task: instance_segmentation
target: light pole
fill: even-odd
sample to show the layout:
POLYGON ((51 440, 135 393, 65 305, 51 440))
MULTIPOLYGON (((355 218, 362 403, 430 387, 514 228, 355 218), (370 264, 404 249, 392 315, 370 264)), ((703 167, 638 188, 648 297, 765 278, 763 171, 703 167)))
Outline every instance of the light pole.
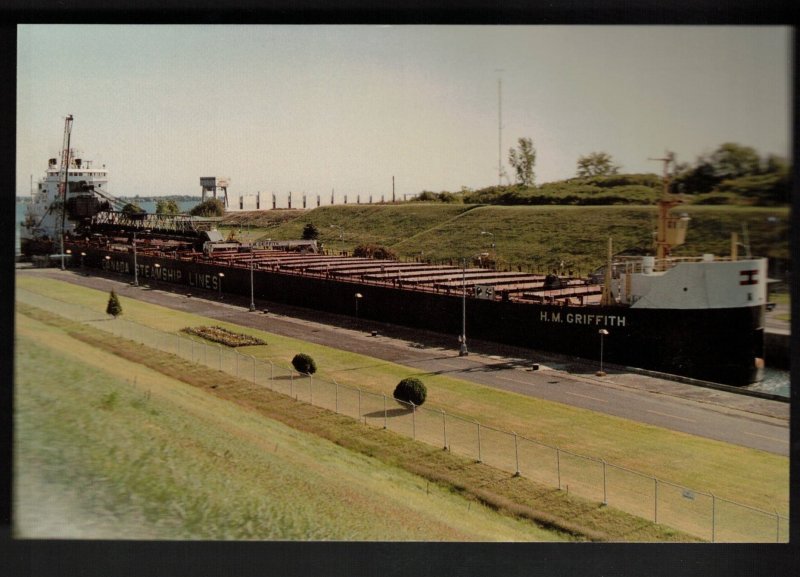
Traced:
POLYGON ((71 249, 66 249, 65 253, 71 260, 71 256, 72 252, 71 249))
POLYGON ((359 302, 363 297, 364 296, 360 293, 355 293, 355 314, 357 323, 358 323, 359 315, 359 302))
POLYGON ((110 270, 110 264, 111 256, 109 255, 105 255, 106 266, 106 270, 110 270))
POLYGON ((598 332, 600 336, 600 370, 595 374, 598 376, 606 376, 606 372, 603 369, 603 349, 604 337, 610 333, 605 329, 600 329, 598 332))
POLYGON ((466 282, 465 278, 466 264, 466 258, 462 258, 462 331, 459 339, 460 345, 459 356, 468 356, 468 350, 466 340, 466 282))
POLYGON ((340 243, 343 249, 343 227, 342 227, 338 225, 331 224, 330 227, 333 228, 339 229, 339 235, 340 243))
POLYGON ((82 271, 84 268, 84 258, 86 255, 86 253, 82 251, 80 254, 81 259, 80 264, 82 271))
POLYGON ((133 230, 133 245, 134 267, 134 286, 137 287, 139 286, 138 278, 137 247, 137 241, 136 237, 137 231, 133 230))
POLYGON ((156 285, 160 271, 160 269, 161 265, 159 263, 155 263, 154 266, 154 285, 156 285))
POLYGON ((250 306, 249 310, 252 312, 256 310, 254 300, 254 283, 253 278, 254 258, 253 249, 251 245, 250 271, 250 279, 251 299, 250 306))
POLYGON ((219 272, 218 275, 219 300, 223 300, 222 291, 222 280, 225 276, 223 272, 219 272))

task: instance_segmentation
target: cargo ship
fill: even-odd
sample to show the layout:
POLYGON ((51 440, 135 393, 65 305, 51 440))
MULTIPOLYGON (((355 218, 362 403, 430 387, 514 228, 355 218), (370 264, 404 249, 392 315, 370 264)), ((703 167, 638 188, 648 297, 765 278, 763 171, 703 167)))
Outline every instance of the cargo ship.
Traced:
MULTIPOLYGON (((615 256, 608 238, 607 262, 599 274, 584 278, 485 269, 466 260, 446 266, 322 253, 314 241, 244 243, 223 239, 213 220, 104 210, 83 218, 63 236, 69 266, 100 269, 161 290, 203 289, 213 298, 250 297, 250 307, 264 300, 450 334, 462 354, 468 354, 467 337, 606 362, 735 386, 745 386, 762 380, 764 363, 764 321, 767 298, 767 260, 763 258, 738 258, 736 241, 731 242, 731 254, 724 257, 708 254, 695 258, 673 257, 670 249, 684 242, 689 220, 685 215, 674 216, 670 213, 680 202, 669 194, 665 176, 664 196, 659 204, 658 228, 653 256, 615 256)), ((43 231, 52 238, 56 230, 43 231)))

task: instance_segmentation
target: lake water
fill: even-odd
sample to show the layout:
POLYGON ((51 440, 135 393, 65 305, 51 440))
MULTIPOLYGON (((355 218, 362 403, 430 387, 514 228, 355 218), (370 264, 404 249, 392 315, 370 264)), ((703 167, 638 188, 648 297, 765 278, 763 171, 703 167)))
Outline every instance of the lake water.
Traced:
MULTIPOLYGON (((751 386, 751 389, 783 396, 790 397, 790 376, 789 371, 771 368, 767 367, 765 371, 765 380, 760 384, 751 386)), ((18 254, 20 249, 19 224, 24 218, 25 202, 16 202, 16 224, 15 228, 16 248, 18 254)), ((182 212, 186 212, 195 206, 200 201, 179 201, 178 206, 182 212)), ((150 213, 155 213, 156 201, 143 201, 139 203, 140 207, 150 213)))

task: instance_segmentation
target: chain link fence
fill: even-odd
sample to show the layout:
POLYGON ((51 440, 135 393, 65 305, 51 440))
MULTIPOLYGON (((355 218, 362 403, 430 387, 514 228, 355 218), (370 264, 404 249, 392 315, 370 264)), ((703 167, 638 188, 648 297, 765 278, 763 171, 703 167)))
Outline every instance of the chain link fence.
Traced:
POLYGON ((18 288, 17 301, 82 322, 115 335, 251 382, 295 399, 356 419, 367 426, 386 429, 488 465, 629 513, 714 542, 789 542, 789 519, 775 511, 770 512, 718 497, 595 458, 578 454, 435 409, 410 405, 384 395, 337 383, 333 380, 299 374, 291 367, 256 358, 229 347, 179 333, 168 333, 121 318, 112 319, 93 310, 18 288))

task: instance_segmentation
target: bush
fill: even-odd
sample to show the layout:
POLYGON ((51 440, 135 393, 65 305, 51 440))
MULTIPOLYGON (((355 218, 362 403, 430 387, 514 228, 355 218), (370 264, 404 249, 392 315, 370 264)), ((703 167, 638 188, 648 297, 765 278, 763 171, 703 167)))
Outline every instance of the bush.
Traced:
POLYGON ((215 198, 211 198, 197 205, 190 210, 190 215, 194 216, 209 217, 222 217, 225 213, 225 209, 222 200, 215 198))
POLYGON ((425 402, 427 394, 426 388, 422 381, 414 377, 409 377, 400 381, 394 390, 393 397, 402 403, 412 403, 413 405, 420 406, 425 402))
POLYGON ((295 355, 291 363, 297 372, 310 375, 316 372, 317 368, 314 360, 308 355, 304 353, 300 353, 295 355))
POLYGON ((121 314, 122 314, 122 308, 116 293, 112 290, 110 294, 109 299, 107 305, 106 313, 114 317, 115 318, 121 314))

